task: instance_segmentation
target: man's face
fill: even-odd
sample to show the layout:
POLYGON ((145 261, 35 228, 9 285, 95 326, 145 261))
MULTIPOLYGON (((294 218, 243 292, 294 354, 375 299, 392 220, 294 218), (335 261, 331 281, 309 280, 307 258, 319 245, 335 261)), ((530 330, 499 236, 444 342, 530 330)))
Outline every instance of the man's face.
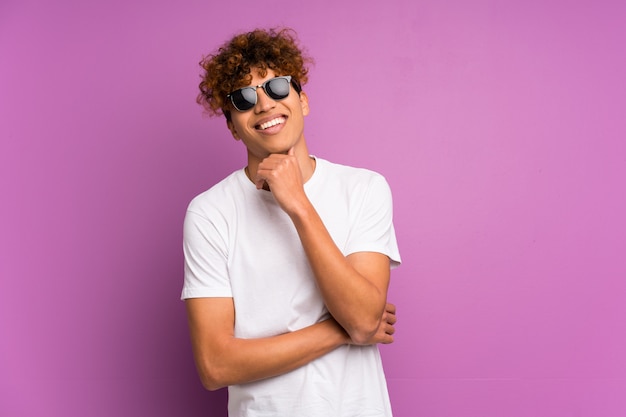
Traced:
MULTIPOLYGON (((304 118, 309 112, 307 95, 303 92, 299 95, 290 84, 290 91, 288 96, 281 100, 275 100, 268 96, 262 88, 256 88, 257 102, 250 110, 240 112, 231 106, 231 119, 228 126, 235 139, 243 141, 248 150, 248 156, 259 162, 270 154, 275 153, 285 153, 291 148, 304 141, 303 133, 304 127, 304 118)), ((265 77, 260 77, 257 71, 253 68, 251 86, 257 86, 277 76, 269 68, 265 77)))

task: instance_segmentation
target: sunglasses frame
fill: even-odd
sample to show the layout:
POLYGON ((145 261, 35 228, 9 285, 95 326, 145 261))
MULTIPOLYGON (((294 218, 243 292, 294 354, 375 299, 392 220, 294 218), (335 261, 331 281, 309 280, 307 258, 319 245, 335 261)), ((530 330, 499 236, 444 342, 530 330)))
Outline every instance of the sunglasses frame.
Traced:
POLYGON ((231 103, 236 110, 240 112, 245 112, 251 109, 255 106, 258 101, 258 96, 257 89, 262 88, 267 96, 276 101, 286 99, 289 95, 289 93, 283 97, 275 97, 267 90, 266 86, 271 82, 278 79, 284 79, 290 84, 294 86, 294 88, 299 95, 300 89, 296 82, 292 80, 292 76, 280 76, 274 77, 266 81, 261 84, 254 86, 249 86, 238 89, 232 92, 225 97, 230 100, 231 103), (249 89, 253 90, 255 94, 255 101, 249 108, 241 110, 235 103, 233 98, 233 94, 249 89))

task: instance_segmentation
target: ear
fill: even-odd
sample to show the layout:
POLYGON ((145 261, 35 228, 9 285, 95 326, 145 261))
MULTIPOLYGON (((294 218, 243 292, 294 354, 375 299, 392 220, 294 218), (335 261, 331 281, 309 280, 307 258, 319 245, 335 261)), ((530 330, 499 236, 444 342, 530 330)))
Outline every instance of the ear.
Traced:
POLYGON ((227 126, 228 128, 235 140, 240 140, 240 138, 238 135, 235 127, 231 120, 227 120, 227 126))
POLYGON ((309 106, 308 97, 304 91, 301 91, 299 97, 303 115, 305 116, 309 114, 310 110, 309 106))

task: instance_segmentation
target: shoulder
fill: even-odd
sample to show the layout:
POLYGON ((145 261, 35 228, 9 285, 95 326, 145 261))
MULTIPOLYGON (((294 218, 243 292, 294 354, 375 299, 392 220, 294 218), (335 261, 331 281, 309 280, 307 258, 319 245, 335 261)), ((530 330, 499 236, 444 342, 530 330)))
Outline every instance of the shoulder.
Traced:
POLYGON ((201 215, 206 215, 207 212, 227 210, 241 199, 245 190, 241 182, 241 176, 245 174, 240 170, 237 170, 205 191, 194 197, 188 205, 187 212, 195 213, 201 215))
POLYGON ((388 190, 389 186, 385 177, 381 174, 375 171, 365 168, 349 166, 328 161, 320 158, 316 158, 322 180, 328 182, 335 184, 347 189, 352 192, 364 191, 374 189, 381 190, 388 190))
POLYGON ((321 173, 328 177, 338 180, 353 181, 357 182, 380 181, 386 182, 386 181, 383 175, 375 171, 365 168, 350 166, 332 162, 320 158, 316 158, 321 173))

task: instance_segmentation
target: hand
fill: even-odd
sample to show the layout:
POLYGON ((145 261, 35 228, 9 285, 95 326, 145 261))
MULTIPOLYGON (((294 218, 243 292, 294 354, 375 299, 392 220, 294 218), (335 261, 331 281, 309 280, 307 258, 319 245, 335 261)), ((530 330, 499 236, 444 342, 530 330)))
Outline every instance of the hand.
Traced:
POLYGON ((397 320, 396 315, 396 306, 391 303, 386 303, 385 309, 381 317, 377 331, 366 343, 362 343, 359 345, 371 345, 380 343, 385 344, 389 344, 394 342, 393 334, 395 333, 395 324, 397 320))
POLYGON ((293 148, 290 148, 287 154, 272 154, 261 161, 253 178, 257 188, 261 190, 266 182, 274 197, 284 211, 288 214, 296 208, 299 203, 307 199, 304 189, 302 173, 293 148))

